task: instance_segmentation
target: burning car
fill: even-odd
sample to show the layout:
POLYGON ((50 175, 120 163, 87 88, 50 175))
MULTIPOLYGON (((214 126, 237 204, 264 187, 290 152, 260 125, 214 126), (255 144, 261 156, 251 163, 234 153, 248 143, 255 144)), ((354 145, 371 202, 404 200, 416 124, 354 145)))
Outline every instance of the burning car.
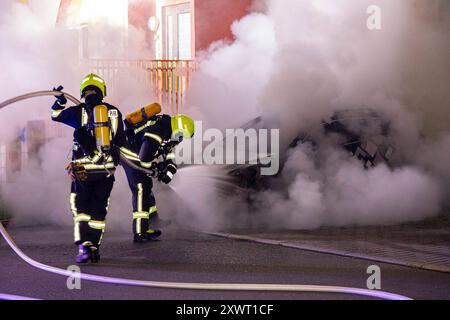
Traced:
MULTIPOLYGON (((369 109, 349 110, 335 111, 332 116, 318 124, 319 130, 312 132, 300 132, 292 141, 289 145, 288 151, 297 147, 302 144, 310 143, 315 148, 319 148, 324 141, 331 143, 348 152, 350 157, 354 157, 361 161, 362 166, 367 169, 382 163, 390 166, 394 165, 393 155, 395 150, 391 139, 391 122, 383 113, 369 109)), ((257 164, 255 165, 233 165, 226 168, 228 176, 233 179, 234 184, 241 189, 254 189, 258 190, 266 188, 273 177, 261 176, 261 165, 257 164)), ((262 122, 262 118, 257 118, 243 127, 243 129, 253 126, 261 126, 262 122)), ((283 171, 283 164, 286 160, 287 156, 284 154, 280 155, 281 165, 279 173, 283 171)))

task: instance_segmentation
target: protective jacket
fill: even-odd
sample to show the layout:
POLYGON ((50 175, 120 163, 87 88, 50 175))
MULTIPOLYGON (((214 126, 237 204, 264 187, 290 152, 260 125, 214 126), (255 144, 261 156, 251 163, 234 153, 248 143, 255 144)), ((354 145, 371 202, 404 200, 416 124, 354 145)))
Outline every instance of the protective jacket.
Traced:
POLYGON ((125 139, 121 112, 115 107, 109 104, 101 102, 108 108, 108 118, 111 130, 111 149, 109 153, 104 156, 100 155, 97 149, 93 131, 93 118, 92 109, 85 104, 81 104, 73 107, 66 108, 56 101, 52 107, 52 120, 63 123, 75 129, 74 134, 74 142, 72 156, 72 163, 83 166, 86 171, 89 180, 95 180, 110 176, 114 173, 120 159, 120 153, 119 148, 125 145, 125 139))
POLYGON ((126 146, 120 149, 122 156, 132 161, 136 164, 146 169, 154 168, 156 163, 163 165, 162 170, 167 170, 173 174, 175 174, 177 168, 173 161, 175 157, 174 148, 178 143, 171 141, 172 134, 171 119, 170 115, 158 115, 149 119, 146 123, 126 129, 126 146))

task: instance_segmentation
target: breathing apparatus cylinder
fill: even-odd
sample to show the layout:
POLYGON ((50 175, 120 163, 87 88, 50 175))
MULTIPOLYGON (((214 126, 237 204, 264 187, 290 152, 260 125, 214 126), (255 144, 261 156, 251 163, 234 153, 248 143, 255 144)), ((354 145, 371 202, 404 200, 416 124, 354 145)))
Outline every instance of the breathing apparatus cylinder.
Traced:
POLYGON ((127 125, 132 126, 134 126, 145 121, 146 121, 152 117, 160 113, 162 109, 160 104, 156 103, 154 103, 137 110, 134 112, 126 116, 126 120, 127 125))
POLYGON ((110 150, 111 140, 111 136, 109 120, 108 115, 108 108, 104 105, 99 105, 94 108, 94 130, 96 141, 97 148, 102 152, 106 152, 110 150))

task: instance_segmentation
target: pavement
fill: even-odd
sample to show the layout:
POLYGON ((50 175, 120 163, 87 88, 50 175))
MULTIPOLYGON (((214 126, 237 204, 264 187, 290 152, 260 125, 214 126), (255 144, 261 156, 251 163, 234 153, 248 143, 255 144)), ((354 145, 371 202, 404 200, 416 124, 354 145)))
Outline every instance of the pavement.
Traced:
POLYGON ((435 271, 450 273, 450 214, 424 221, 394 226, 363 227, 359 226, 338 228, 334 227, 327 227, 312 231, 286 230, 237 229, 220 232, 213 232, 208 234, 232 239, 243 240, 292 248, 359 258, 435 271))
MULTIPOLYGON (((81 271, 86 273, 132 279, 162 281, 210 283, 256 283, 324 285, 366 288, 368 266, 375 264, 381 268, 381 290, 404 295, 417 299, 450 299, 450 274, 378 262, 371 260, 340 256, 280 246, 228 239, 171 227, 165 230, 161 240, 143 244, 132 243, 130 234, 123 232, 107 231, 102 248, 102 260, 100 264, 82 266, 81 271)), ((67 278, 33 268, 20 259, 7 245, 4 241, 0 239, 0 293, 11 294, 43 299, 157 299, 194 300, 205 299, 249 300, 344 299, 368 299, 356 295, 283 292, 244 292, 180 290, 122 286, 82 281, 81 290, 69 290, 66 285, 67 278)), ((9 232, 21 249, 28 255, 39 262, 64 269, 73 264, 76 248, 72 243, 72 230, 68 228, 49 226, 25 228, 15 228, 11 226, 9 232)))

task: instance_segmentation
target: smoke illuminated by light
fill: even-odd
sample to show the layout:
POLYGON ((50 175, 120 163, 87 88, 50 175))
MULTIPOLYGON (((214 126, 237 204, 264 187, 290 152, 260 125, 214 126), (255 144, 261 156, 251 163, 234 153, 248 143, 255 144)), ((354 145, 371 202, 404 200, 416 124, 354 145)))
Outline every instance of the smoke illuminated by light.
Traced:
POLYGON ((108 0, 83 0, 80 5, 79 18, 79 24, 88 23, 93 23, 102 22, 112 26, 122 26, 126 27, 128 24, 128 0, 116 0, 112 1, 108 0))
POLYGON ((323 12, 329 14, 336 13, 339 9, 340 4, 338 1, 330 0, 315 0, 312 2, 315 9, 321 12, 323 12))

